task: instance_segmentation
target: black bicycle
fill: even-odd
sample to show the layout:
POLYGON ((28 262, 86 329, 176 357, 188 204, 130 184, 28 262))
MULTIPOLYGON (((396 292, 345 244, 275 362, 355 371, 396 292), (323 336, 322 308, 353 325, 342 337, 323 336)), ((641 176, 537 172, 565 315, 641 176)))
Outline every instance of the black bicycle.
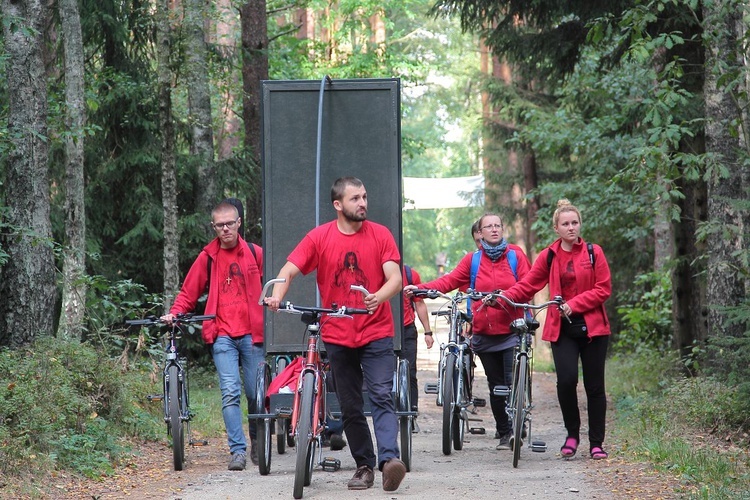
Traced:
POLYGON ((540 326, 534 315, 552 305, 559 307, 564 303, 562 297, 556 296, 552 300, 537 305, 525 303, 517 303, 497 292, 477 292, 471 289, 466 292, 474 300, 501 300, 511 307, 523 310, 523 317, 514 319, 510 325, 511 333, 517 335, 519 339, 515 349, 512 381, 511 386, 494 386, 493 394, 507 397, 507 412, 512 424, 510 443, 513 467, 517 468, 520 457, 520 450, 523 445, 523 430, 527 428, 528 438, 531 442, 531 450, 535 452, 545 452, 547 448, 545 441, 531 441, 532 386, 533 364, 533 347, 534 333, 540 326))
POLYGON ((443 407, 442 432, 442 450, 445 455, 451 454, 452 449, 462 450, 466 429, 471 433, 483 434, 484 428, 469 428, 469 412, 474 412, 476 407, 483 407, 487 404, 484 399, 473 397, 472 392, 474 355, 469 345, 469 339, 464 335, 466 327, 471 324, 471 318, 461 309, 461 303, 469 297, 460 292, 450 296, 436 290, 414 289, 413 296, 434 299, 440 297, 449 300, 448 307, 431 314, 446 317, 449 323, 449 342, 440 344, 440 359, 438 367, 438 383, 427 383, 424 391, 429 394, 437 394, 437 405, 443 407))
POLYGON ((163 372, 163 394, 147 396, 149 401, 163 401, 164 415, 168 435, 172 437, 173 460, 175 472, 183 470, 185 457, 185 435, 187 435, 190 446, 207 445, 206 441, 202 440, 198 441, 192 439, 190 431, 190 421, 193 416, 189 403, 189 390, 187 364, 186 357, 180 355, 178 347, 178 341, 184 333, 183 329, 186 325, 212 319, 215 315, 195 315, 191 313, 176 315, 171 324, 155 316, 150 316, 144 319, 124 321, 128 325, 166 327, 166 338, 165 361, 163 372))

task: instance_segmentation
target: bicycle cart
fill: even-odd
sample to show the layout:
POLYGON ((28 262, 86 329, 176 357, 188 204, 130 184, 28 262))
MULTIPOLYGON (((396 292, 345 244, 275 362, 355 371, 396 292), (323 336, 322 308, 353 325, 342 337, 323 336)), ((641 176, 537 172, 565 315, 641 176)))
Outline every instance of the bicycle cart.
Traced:
MULTIPOLYGON (((368 314, 367 309, 329 308, 298 305, 288 301, 282 303, 278 310, 280 312, 299 315, 304 323, 307 349, 303 354, 301 370, 294 385, 296 389, 291 393, 268 393, 272 378, 271 364, 263 361, 258 368, 256 384, 256 406, 258 413, 247 416, 257 422, 259 472, 263 475, 269 474, 271 469, 272 436, 276 430, 277 450, 283 454, 286 444, 297 447, 293 496, 298 499, 302 497, 303 487, 310 485, 313 471, 316 464, 324 470, 335 471, 340 467, 340 460, 323 456, 322 441, 328 419, 340 419, 341 414, 336 394, 326 390, 327 362, 320 348, 320 329, 324 322, 331 320, 344 321, 352 318, 352 314, 368 314)), ((400 359, 395 367, 393 393, 400 433, 401 459, 409 471, 411 467, 412 443, 412 422, 417 413, 411 410, 408 361, 400 359)), ((272 279, 265 284, 259 303, 262 303, 270 286, 284 280, 272 279)), ((365 391, 365 414, 370 416, 369 402, 365 391)), ((352 289, 362 291, 362 287, 352 286, 352 289)))

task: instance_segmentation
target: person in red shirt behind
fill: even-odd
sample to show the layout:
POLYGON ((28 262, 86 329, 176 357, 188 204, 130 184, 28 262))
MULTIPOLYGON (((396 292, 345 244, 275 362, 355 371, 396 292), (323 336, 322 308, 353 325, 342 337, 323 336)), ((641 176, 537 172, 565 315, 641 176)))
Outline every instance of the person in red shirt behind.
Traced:
MULTIPOLYGON (((263 311, 258 302, 261 290, 262 249, 240 237, 241 218, 236 206, 226 200, 212 210, 212 226, 218 236, 204 247, 192 265, 169 313, 161 318, 170 322, 176 314, 194 311, 197 302, 208 286, 208 296, 204 314, 215 314, 215 319, 203 323, 202 337, 205 343, 211 346, 211 352, 217 370, 222 396, 222 411, 231 455, 228 470, 245 470, 247 443, 243 428, 244 416, 240 406, 243 383, 250 413, 257 413, 255 406, 256 371, 258 363, 264 359, 263 311)), ((251 440, 251 459, 257 464, 257 447, 255 439, 256 426, 251 422, 249 431, 251 440)))
MULTIPOLYGON (((417 370, 418 333, 416 325, 417 317, 424 328, 424 340, 427 348, 431 349, 434 343, 433 335, 430 326, 427 306, 421 298, 409 297, 403 294, 403 329, 401 354, 404 359, 408 360, 409 364, 410 394, 411 410, 418 412, 418 399, 419 391, 418 387, 417 370)), ((417 270, 404 264, 402 268, 402 283, 417 285, 421 283, 421 278, 417 270)), ((419 428, 415 417, 412 421, 412 431, 418 434, 419 428)))
POLYGON ((602 447, 605 434, 606 406, 605 377, 605 361, 610 333, 610 326, 604 304, 611 294, 611 274, 605 255, 599 245, 588 244, 580 237, 581 221, 580 211, 566 199, 561 199, 553 216, 553 227, 559 238, 539 254, 530 272, 515 285, 504 291, 504 295, 516 302, 529 300, 548 283, 550 297, 561 295, 565 302, 560 309, 548 308, 542 339, 550 342, 557 376, 557 394, 568 436, 560 451, 563 457, 569 458, 575 456, 580 440, 581 420, 577 397, 578 361, 580 357, 588 408, 590 457, 594 459, 605 459, 609 457, 602 447), (561 318, 561 312, 571 319, 561 318))
POLYGON ((342 306, 367 309, 371 314, 354 316, 352 320, 328 321, 321 333, 329 359, 344 422, 344 429, 357 470, 348 484, 349 489, 362 490, 373 486, 375 465, 382 471, 382 486, 385 491, 396 491, 407 472, 405 464, 401 461, 397 441, 398 423, 391 391, 395 363, 393 320, 389 300, 400 291, 402 283, 398 246, 388 228, 367 220, 367 193, 361 180, 353 177, 343 177, 336 180, 331 189, 331 201, 338 216, 335 220, 312 229, 295 248, 278 274, 285 282, 274 285, 272 295, 264 300, 271 310, 277 310, 295 276, 317 270, 316 277, 323 307, 342 306), (363 383, 369 394, 378 453, 376 458, 369 426, 364 413, 363 383), (349 288, 351 284, 364 286, 370 293, 366 296, 349 288))

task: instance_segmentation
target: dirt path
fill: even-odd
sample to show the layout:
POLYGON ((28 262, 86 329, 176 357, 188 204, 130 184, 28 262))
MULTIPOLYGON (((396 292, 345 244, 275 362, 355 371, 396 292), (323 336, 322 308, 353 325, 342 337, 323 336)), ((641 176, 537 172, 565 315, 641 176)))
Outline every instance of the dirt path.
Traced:
MULTIPOLYGON (((414 498, 425 499, 465 497, 470 494, 514 499, 531 498, 538 500, 568 498, 591 499, 664 499, 679 498, 673 493, 676 483, 673 479, 655 475, 648 465, 626 463, 618 457, 617 450, 608 445, 610 460, 594 461, 589 458, 585 427, 579 454, 572 460, 562 460, 559 450, 566 436, 555 394, 554 374, 536 373, 534 377, 534 402, 533 439, 547 442, 548 451, 536 454, 524 446, 518 468, 513 469, 511 451, 495 451, 494 424, 489 407, 478 409, 473 426, 484 426, 487 432, 483 435, 468 435, 463 449, 444 456, 441 447, 441 408, 435 405, 435 395, 420 394, 419 433, 413 435, 412 469, 396 492, 383 492, 380 473, 376 472, 374 488, 364 491, 348 491, 346 485, 356 468, 347 448, 336 453, 324 448, 324 455, 338 458, 343 466, 336 472, 314 471, 311 485, 304 490, 305 499, 414 498)), ((66 482, 64 477, 53 478, 61 494, 55 498, 88 498, 107 499, 140 498, 199 500, 246 498, 292 498, 296 450, 288 448, 286 454, 278 455, 274 442, 270 476, 260 476, 257 467, 248 463, 248 470, 233 473, 226 469, 228 458, 225 436, 209 438, 209 446, 188 449, 185 471, 172 471, 171 450, 163 445, 150 444, 141 448, 141 454, 119 469, 118 474, 101 482, 66 482)), ((418 362, 420 386, 435 380, 439 350, 437 346, 429 351, 421 344, 418 362)), ((481 365, 477 359, 475 390, 477 396, 487 398, 488 389, 481 365)), ((547 356, 546 347, 542 344, 537 350, 537 360, 547 356)), ((446 337, 439 334, 436 344, 446 337)))
MULTIPOLYGON (((461 498, 469 493, 501 495, 505 498, 532 498, 540 500, 566 498, 597 499, 626 498, 677 498, 670 495, 668 485, 643 469, 619 462, 614 456, 608 461, 597 462, 587 458, 587 442, 582 442, 581 453, 571 460, 562 460, 558 450, 565 436, 554 390, 554 375, 539 373, 534 378, 535 407, 533 430, 534 439, 548 442, 548 452, 534 453, 524 447, 518 469, 512 468, 510 451, 496 451, 492 417, 489 408, 480 408, 475 416, 483 420, 472 424, 488 429, 485 435, 468 435, 464 448, 445 457, 441 449, 441 409, 435 405, 434 396, 422 395, 418 420, 421 432, 413 435, 413 452, 412 469, 396 493, 383 492, 380 474, 376 473, 375 486, 367 491, 347 491, 346 484, 356 468, 347 448, 336 452, 325 449, 323 454, 341 459, 342 468, 336 472, 314 471, 311 485, 304 490, 304 498, 316 499, 398 498, 461 498)), ((170 450, 165 447, 150 447, 142 457, 147 463, 135 463, 116 478, 77 490, 74 496, 81 498, 80 494, 102 499, 147 498, 198 500, 245 498, 291 498, 294 475, 294 448, 279 456, 273 448, 271 475, 261 476, 255 466, 241 472, 226 471, 227 455, 224 437, 211 439, 209 446, 189 449, 185 471, 172 472, 170 450)), ((436 371, 430 369, 420 371, 420 384, 435 379, 436 371)), ((477 389, 486 396, 486 384, 481 368, 477 373, 477 389)))

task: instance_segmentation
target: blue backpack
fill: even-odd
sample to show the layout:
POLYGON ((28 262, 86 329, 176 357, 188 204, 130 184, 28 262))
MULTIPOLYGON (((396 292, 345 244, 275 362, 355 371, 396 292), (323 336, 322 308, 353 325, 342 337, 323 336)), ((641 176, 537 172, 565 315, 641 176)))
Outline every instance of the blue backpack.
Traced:
MULTIPOLYGON (((470 271, 470 288, 474 290, 476 278, 481 260, 482 250, 477 250, 473 253, 470 271)), ((512 249, 508 249, 505 254, 516 281, 518 281, 517 268, 517 257, 516 252, 512 249)), ((471 299, 467 299, 467 314, 471 317, 471 299)))

